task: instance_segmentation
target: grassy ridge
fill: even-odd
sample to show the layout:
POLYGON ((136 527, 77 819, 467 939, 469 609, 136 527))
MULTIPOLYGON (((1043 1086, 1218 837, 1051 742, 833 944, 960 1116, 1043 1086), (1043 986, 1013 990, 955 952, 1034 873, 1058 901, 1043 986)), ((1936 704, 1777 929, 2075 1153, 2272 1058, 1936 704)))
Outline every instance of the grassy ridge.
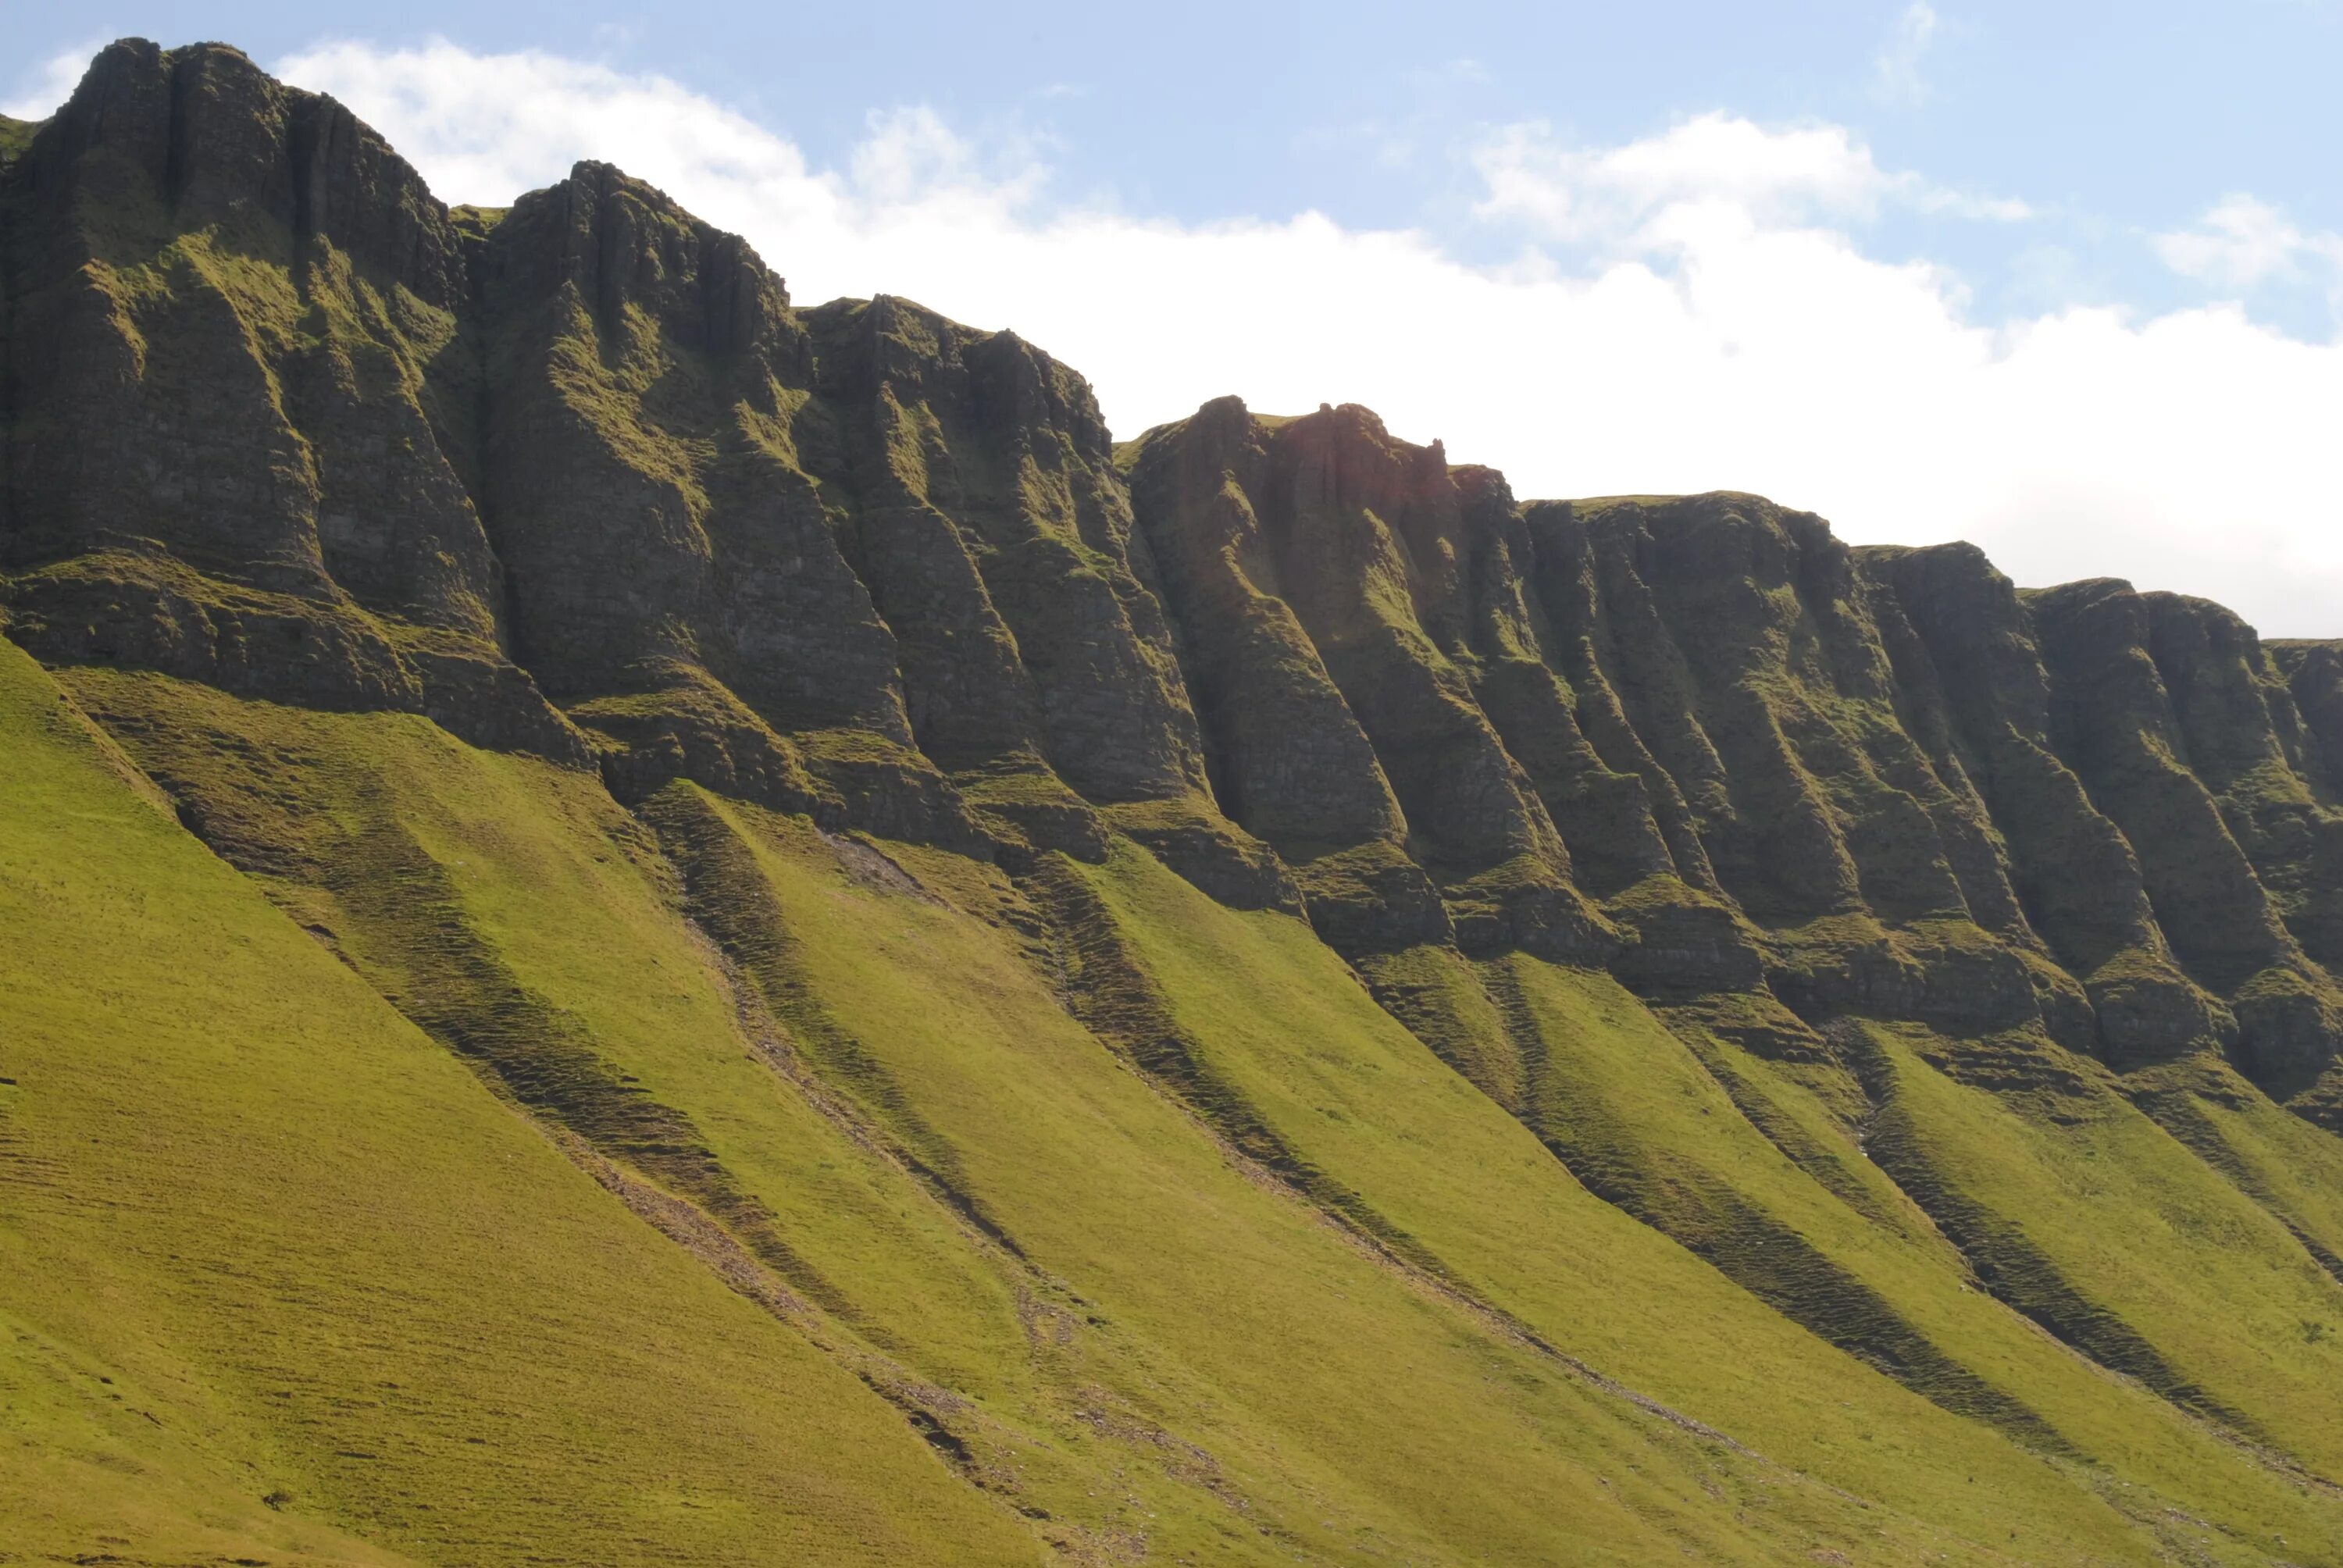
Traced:
POLYGON ((2160 1125, 2273 1214, 2332 1277, 2343 1282, 2343 1143, 2258 1095, 2224 1063, 2188 1061, 2132 1074, 2123 1085, 2127 1094, 2160 1125))
POLYGON ((2035 1458, 1979 1422, 1953 1418, 1801 1333, 1708 1269, 1590 1196, 1536 1141, 1393 1027, 1346 973, 1292 921, 1221 910, 1140 857, 1128 856, 1099 879, 1198 1040, 1302 1151, 1374 1202, 1479 1292, 1574 1354, 1821 1479, 1993 1540, 2021 1520, 2020 1554, 2033 1561, 2187 1550, 2251 1559, 2276 1533, 2343 1553, 2342 1514, 2154 1397, 2091 1366, 1976 1288, 1924 1215, 1868 1161, 1810 1091, 1774 1066, 1731 1048, 1741 1081, 1822 1141, 1839 1142, 1885 1224, 1864 1216, 1809 1179, 1750 1123, 1684 1045, 1610 980, 1514 957, 1549 1050, 1542 1075, 1552 1117, 1570 1113, 1610 1131, 1609 1154, 1693 1184, 1704 1171, 1865 1283, 1926 1337, 1998 1387, 2021 1390, 2070 1458, 2035 1458), (1602 1309, 1588 1311, 1588 1282, 1600 1280, 1602 1309))
POLYGON ((894 1402, 955 1468, 1063 1548, 1086 1556, 1144 1528, 1151 1515, 1226 1517, 1229 1504, 1117 1390, 1147 1382, 1124 1349, 1091 1332, 1065 1289, 992 1244, 912 1173, 950 1161, 949 1150, 890 1137, 891 1109, 850 1076, 826 1089, 822 1040, 766 1010, 763 998, 686 919, 676 876, 642 823, 617 807, 592 779, 528 759, 473 750, 417 719, 323 714, 242 700, 162 678, 84 674, 78 685, 212 840, 377 988, 544 1124, 669 1203, 742 1275, 831 1355, 894 1402))
POLYGON ((0 1306, 9 1323, 9 1461, 0 1471, 8 1548, 38 1560, 102 1552, 160 1562, 214 1560, 221 1551, 322 1561, 391 1562, 334 1529, 422 1559, 591 1561, 628 1542, 680 1562, 734 1562, 775 1550, 865 1562, 1031 1561, 1035 1544, 1013 1522, 959 1484, 890 1407, 845 1372, 640 1224, 324 950, 124 782, 28 658, 0 648, 0 719, 9 779, 0 809, 0 989, 9 999, 0 1119, 0 1306))
MULTIPOLYGON (((1076 1027, 1000 930, 940 905, 849 879, 809 832, 769 821, 757 833, 759 859, 805 940, 808 980, 841 1022, 877 1052, 921 1116, 946 1132, 1006 1229, 1030 1256, 1075 1283, 1105 1320, 1155 1344, 1177 1369, 1180 1427, 1236 1474, 1272 1462, 1311 1506, 1284 1521, 1295 1544, 1329 1554, 1534 1559, 1566 1540, 1589 1561, 1645 1561, 1680 1550, 1803 1561, 1815 1549, 1860 1549, 1874 1562, 1958 1547, 1946 1533, 1858 1506, 1772 1464, 1656 1420, 1349 1243, 1273 1184, 1246 1179, 1174 1108, 1076 1027)), ((945 887, 953 871, 930 854, 904 849, 905 863, 945 887)))
POLYGON ((1928 1039, 1874 1026, 1889 1092, 1875 1136, 1883 1161, 1937 1209, 1940 1221, 1970 1252, 1992 1285, 2097 1355, 2248 1440, 2271 1445, 2320 1477, 2343 1473, 2337 1437, 2343 1356, 2318 1326, 2343 1319, 2343 1288, 2280 1222, 2122 1097, 2101 1089, 2087 1076, 2036 1115, 1964 1087, 1928 1059, 1948 1060, 1928 1039))

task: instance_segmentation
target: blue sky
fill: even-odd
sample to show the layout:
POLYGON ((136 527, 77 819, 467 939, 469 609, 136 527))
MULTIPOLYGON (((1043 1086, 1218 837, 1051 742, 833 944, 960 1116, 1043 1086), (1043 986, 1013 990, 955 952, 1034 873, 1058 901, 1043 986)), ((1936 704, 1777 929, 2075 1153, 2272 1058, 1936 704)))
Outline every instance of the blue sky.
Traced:
POLYGON ((2228 598, 2272 633, 2343 634, 2343 349, 2342 3, 2244 0, 2224 6, 1821 2, 1803 5, 1091 5, 705 6, 679 20, 626 5, 405 5, 396 12, 273 4, 11 8, 0 17, 0 95, 18 113, 55 101, 93 45, 116 35, 227 39, 295 80, 337 93, 392 136, 449 200, 501 201, 586 155, 612 157, 753 239, 800 297, 905 292, 982 326, 1011 326, 1089 373, 1119 434, 1234 390, 1263 408, 1368 401, 1401 432, 1505 467, 1526 494, 1745 487, 1823 511, 1853 538, 1976 538, 2025 582, 2098 572, 2228 598))

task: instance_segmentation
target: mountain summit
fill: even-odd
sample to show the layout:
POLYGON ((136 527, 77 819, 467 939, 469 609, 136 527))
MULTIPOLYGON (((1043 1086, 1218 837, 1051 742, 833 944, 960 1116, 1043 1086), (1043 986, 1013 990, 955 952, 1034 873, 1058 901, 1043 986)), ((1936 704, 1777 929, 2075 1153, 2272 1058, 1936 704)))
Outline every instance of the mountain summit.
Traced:
POLYGON ((2343 1563, 2343 643, 2268 643, 2218 605, 2105 580, 2020 590, 1970 546, 1850 548, 1820 519, 1745 494, 1532 501, 1349 405, 1273 417, 1231 397, 1117 445, 1082 377, 1032 345, 887 297, 801 308, 754 249, 602 163, 501 209, 451 208, 347 108, 276 82, 230 47, 119 42, 39 126, 0 121, 0 1558, 162 1563, 2343 1563))

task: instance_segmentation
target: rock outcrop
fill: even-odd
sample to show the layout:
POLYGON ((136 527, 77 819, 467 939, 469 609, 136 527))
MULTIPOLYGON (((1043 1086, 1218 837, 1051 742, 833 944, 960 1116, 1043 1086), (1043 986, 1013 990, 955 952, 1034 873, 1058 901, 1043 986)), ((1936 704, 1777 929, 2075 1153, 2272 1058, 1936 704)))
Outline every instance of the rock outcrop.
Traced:
POLYGON ((230 48, 114 45, 53 120, 5 136, 5 469, 0 540, 7 635, 50 664, 143 667, 295 706, 423 712, 466 739, 594 770, 629 805, 684 779, 838 828, 949 847, 1026 876, 1053 852, 1098 860, 1125 834, 1228 904, 1302 910, 1393 1010, 1439 1038, 1444 965, 1518 952, 1594 970, 1764 1050, 1795 1056, 1845 1016, 2050 1040, 2125 1070, 2217 1052, 2304 1114, 2343 1127, 2343 654, 2332 644, 2267 644, 2219 607, 2102 580, 2022 593, 1970 547, 1850 549, 1818 518, 1746 495, 1520 502, 1501 475, 1395 437, 1363 407, 1270 418, 1227 397, 1117 448, 1082 378, 1010 331, 980 332, 888 297, 801 309, 751 246, 599 163, 498 211, 445 208, 407 164, 338 104, 278 85, 230 48))

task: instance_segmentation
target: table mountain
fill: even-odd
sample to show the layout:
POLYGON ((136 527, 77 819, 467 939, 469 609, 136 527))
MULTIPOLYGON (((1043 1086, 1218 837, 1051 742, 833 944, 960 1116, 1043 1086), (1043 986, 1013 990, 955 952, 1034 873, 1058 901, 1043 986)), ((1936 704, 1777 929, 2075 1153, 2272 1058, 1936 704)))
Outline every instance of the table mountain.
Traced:
POLYGON ((1081 376, 1031 344, 887 296, 802 308, 757 251, 607 164, 495 209, 448 208, 371 128, 223 46, 123 43, 38 126, 0 121, 5 447, 0 484, 0 1207, 11 1447, 0 1547, 35 1561, 1223 1561, 2343 1562, 2343 644, 2268 642, 2220 606, 2107 579, 2021 590, 1971 546, 1850 548, 1820 518, 1745 494, 1533 501, 1351 404, 1270 417, 1230 397, 1117 445, 1081 376))

